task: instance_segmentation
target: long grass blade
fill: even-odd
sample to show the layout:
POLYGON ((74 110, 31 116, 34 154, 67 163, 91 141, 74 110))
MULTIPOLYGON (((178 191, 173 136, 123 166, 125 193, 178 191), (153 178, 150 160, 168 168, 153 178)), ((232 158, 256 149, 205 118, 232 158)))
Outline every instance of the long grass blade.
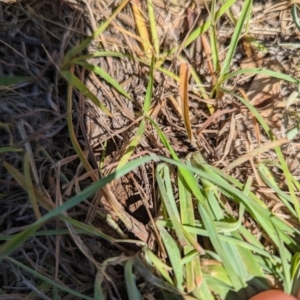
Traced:
POLYGON ((108 109, 102 104, 99 100, 87 87, 82 81, 80 81, 78 77, 73 74, 69 71, 62 71, 61 73, 64 78, 68 81, 69 85, 72 85, 86 96, 97 106, 104 112, 108 115, 111 116, 112 116, 108 109))
POLYGON ((46 276, 28 267, 16 260, 8 257, 7 259, 13 263, 15 265, 21 268, 30 274, 34 275, 33 276, 38 278, 48 283, 52 286, 64 291, 80 299, 92 300, 95 299, 90 297, 75 291, 76 290, 66 287, 68 286, 62 285, 60 284, 46 276))
POLYGON ((63 212, 77 205, 82 202, 103 187, 108 183, 123 176, 129 172, 136 168, 142 164, 147 162, 152 159, 149 157, 143 157, 130 162, 125 166, 121 168, 115 172, 100 180, 94 183, 84 190, 79 194, 73 197, 60 206, 54 209, 32 224, 26 229, 20 233, 15 236, 0 247, 0 261, 6 256, 15 250, 20 246, 36 231, 46 222, 55 217, 59 216, 63 212))
POLYGON ((136 277, 133 273, 132 266, 133 268, 133 264, 132 259, 130 259, 125 263, 124 270, 124 274, 128 298, 134 300, 141 300, 142 298, 142 297, 136 285, 136 277))
POLYGON ((32 80, 34 78, 28 77, 0 77, 0 86, 9 86, 21 83, 32 80))
POLYGON ((171 263, 174 274, 176 279, 175 281, 176 287, 177 287, 179 291, 183 291, 183 284, 184 282, 183 277, 182 266, 178 263, 181 259, 180 250, 177 243, 174 240, 164 227, 158 226, 158 229, 168 254, 169 259, 171 263))
POLYGON ((172 224, 177 235, 180 245, 185 246, 189 244, 183 233, 182 226, 180 222, 180 218, 179 213, 177 209, 176 202, 173 194, 171 181, 170 178, 170 171, 167 165, 162 164, 157 167, 156 174, 156 178, 159 189, 164 205, 169 217, 172 224))
POLYGON ((70 60, 75 56, 80 53, 89 46, 92 41, 97 39, 104 31, 109 25, 121 10, 126 6, 129 1, 130 0, 123 0, 123 1, 110 16, 104 23, 100 25, 98 29, 92 34, 92 36, 87 38, 77 46, 72 48, 66 55, 62 66, 62 70, 65 70, 69 65, 70 60))
POLYGON ((97 74, 103 78, 106 82, 112 86, 119 92, 124 96, 129 99, 132 100, 131 96, 123 89, 121 85, 99 66, 93 65, 83 61, 79 61, 77 64, 82 66, 86 69, 97 74))
POLYGON ((148 26, 147 28, 146 22, 142 13, 142 10, 140 0, 132 0, 131 3, 134 16, 136 22, 136 26, 142 41, 142 44, 145 55, 149 58, 151 57, 153 49, 152 48, 148 31, 148 26))
POLYGON ((242 10, 237 23, 233 34, 231 38, 231 42, 229 47, 223 64, 220 73, 220 80, 222 80, 223 76, 228 73, 232 59, 234 55, 238 42, 240 36, 242 32, 243 27, 247 17, 248 18, 249 18, 251 11, 252 0, 247 0, 245 1, 244 1, 242 10))
POLYGON ((159 56, 159 39, 157 33, 157 28, 156 24, 155 15, 153 7, 153 1, 151 0, 147 0, 148 9, 148 13, 150 26, 151 35, 154 49, 157 57, 159 56))
POLYGON ((184 62, 182 62, 180 66, 180 79, 179 88, 180 100, 183 118, 185 126, 189 140, 192 140, 193 138, 191 124, 189 115, 188 94, 188 87, 189 75, 188 64, 184 62))
POLYGON ((0 147, 0 155, 1 153, 12 152, 20 152, 24 151, 23 149, 19 148, 9 147, 10 146, 6 147, 0 147))
POLYGON ((34 212, 36 216, 37 219, 41 218, 41 213, 38 206, 38 201, 37 201, 35 192, 33 187, 34 187, 31 179, 30 166, 29 157, 28 153, 25 153, 24 158, 24 171, 25 187, 34 212))

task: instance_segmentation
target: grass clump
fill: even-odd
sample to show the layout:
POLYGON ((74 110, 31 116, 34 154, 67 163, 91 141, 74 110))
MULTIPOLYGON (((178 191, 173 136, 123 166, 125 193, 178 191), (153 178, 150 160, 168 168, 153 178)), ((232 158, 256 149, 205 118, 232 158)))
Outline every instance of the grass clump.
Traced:
MULTIPOLYGON (((5 283, 0 293, 6 298, 13 283, 26 290, 21 296, 60 299, 246 299, 261 291, 276 287, 296 296, 299 289, 299 235, 298 128, 297 117, 289 112, 297 106, 298 60, 290 61, 290 71, 281 65, 290 52, 273 55, 270 42, 274 35, 261 36, 255 29, 263 24, 264 11, 278 22, 277 16, 282 9, 293 18, 293 32, 288 32, 291 40, 297 39, 296 4, 269 5, 252 1, 174 1, 170 3, 153 0, 122 0, 104 6, 92 1, 83 8, 71 6, 66 1, 65 13, 70 11, 79 13, 70 24, 57 26, 56 36, 65 28, 69 42, 65 54, 58 57, 43 45, 42 50, 53 68, 49 74, 45 71, 42 58, 37 64, 30 58, 21 69, 11 69, 11 75, 2 77, 3 96, 2 111, 11 111, 8 101, 12 98, 11 92, 28 95, 37 80, 51 82, 51 88, 44 89, 45 109, 56 117, 44 124, 42 108, 33 105, 29 100, 26 109, 13 100, 15 116, 1 121, 0 128, 5 134, 0 148, 3 186, 0 199, 5 205, 5 222, 14 217, 12 228, 2 222, 0 257, 4 267, 1 275, 5 283), (58 119, 55 132, 27 136, 42 125, 46 126, 58 119), (9 199, 20 202, 25 208, 17 207, 18 213, 31 215, 19 224, 9 199), (74 29, 79 24, 91 28, 83 36, 74 29), (25 119, 30 110, 36 110, 36 122, 25 119), (45 136, 51 136, 52 143, 44 143, 45 136), (13 192, 12 186, 18 187, 18 193, 13 192), (42 243, 52 246, 46 250, 42 243), (80 23, 83 18, 90 22, 80 23)), ((6 5, 7 15, 28 9, 6 5)), ((47 31, 48 27, 41 17, 39 26, 47 31)), ((40 10, 33 0, 28 5, 40 10)), ((46 19, 59 21, 50 14, 46 19)), ((280 24, 283 31, 289 26, 280 24)))

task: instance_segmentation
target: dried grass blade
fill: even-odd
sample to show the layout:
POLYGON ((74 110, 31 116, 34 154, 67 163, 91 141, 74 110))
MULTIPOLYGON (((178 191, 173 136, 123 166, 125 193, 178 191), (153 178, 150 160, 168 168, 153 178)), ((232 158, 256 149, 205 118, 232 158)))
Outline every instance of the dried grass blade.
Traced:
POLYGON ((193 137, 190 119, 189 115, 188 94, 188 89, 189 73, 188 64, 185 62, 181 62, 180 69, 180 74, 179 78, 180 78, 179 86, 179 90, 181 106, 183 118, 188 137, 191 142, 193 138, 193 137))
MULTIPOLYGON (((134 219, 129 216, 122 206, 117 200, 112 192, 109 187, 103 187, 103 192, 107 200, 110 204, 112 208, 117 215, 122 221, 129 230, 130 228, 132 232, 143 241, 147 240, 148 234, 143 224, 134 219), (132 224, 134 220, 135 224, 132 224)), ((79 158, 87 172, 89 173, 91 178, 94 182, 98 180, 99 176, 92 168, 90 164, 82 151, 77 139, 73 128, 72 117, 72 87, 71 83, 68 86, 68 108, 67 106, 68 115, 67 119, 69 131, 70 138, 73 146, 79 158)), ((74 71, 74 65, 71 65, 71 71, 69 72, 71 76, 74 71)))
POLYGON ((38 220, 39 219, 41 218, 41 213, 38 206, 38 202, 36 197, 36 193, 34 191, 34 187, 32 183, 30 170, 30 166, 29 157, 28 153, 25 153, 24 160, 24 173, 25 185, 25 189, 27 193, 29 198, 34 212, 38 220))
MULTIPOLYGON (((26 189, 26 185, 25 178, 23 174, 18 171, 20 170, 18 170, 8 163, 4 161, 3 164, 3 165, 13 177, 21 186, 25 191, 26 189)), ((54 205, 51 199, 43 195, 37 188, 33 186, 33 189, 36 195, 36 198, 39 203, 46 209, 49 211, 50 210, 54 207, 54 205)))
POLYGON ((231 163, 226 166, 223 170, 225 172, 236 167, 237 166, 249 160, 255 156, 274 148, 278 146, 280 146, 284 144, 289 143, 289 140, 287 139, 279 139, 281 140, 276 140, 272 142, 267 143, 262 146, 255 149, 251 151, 246 154, 241 156, 237 159, 231 163))
POLYGON ((59 284, 59 283, 55 281, 28 267, 16 260, 12 258, 6 258, 10 261, 17 266, 21 268, 30 274, 34 275, 33 276, 38 278, 44 281, 44 282, 48 282, 52 287, 55 287, 72 295, 77 298, 82 299, 90 300, 94 300, 95 299, 90 297, 75 291, 76 290, 67 287, 67 286, 59 284))
MULTIPOLYGON (((211 20, 209 20, 194 30, 193 30, 189 36, 184 44, 183 48, 187 47, 199 37, 199 36, 208 31, 211 25, 211 20)), ((216 14, 215 21, 216 23, 218 20, 237 0, 228 0, 222 5, 216 14)), ((178 47, 176 46, 170 50, 166 51, 163 55, 164 56, 172 55, 172 54, 176 53, 178 47)))
POLYGON ((142 13, 142 11, 141 4, 139 0, 132 0, 131 3, 132 8, 136 22, 137 29, 139 33, 140 37, 142 41, 142 44, 146 57, 150 58, 152 53, 153 48, 152 47, 150 41, 148 30, 145 19, 142 13))
POLYGON ((233 139, 236 133, 235 130, 235 114, 233 113, 231 117, 230 126, 229 134, 228 137, 222 157, 219 161, 215 163, 215 166, 219 165, 225 159, 229 153, 232 145, 233 139))
POLYGON ((66 54, 65 59, 62 65, 62 69, 65 70, 69 65, 71 59, 75 56, 80 53, 89 46, 89 45, 92 41, 97 39, 101 33, 105 32, 104 31, 109 25, 117 15, 125 6, 129 1, 130 0, 124 0, 121 4, 111 15, 92 35, 92 36, 87 38, 81 43, 77 46, 73 48, 66 54))
POLYGON ((149 162, 153 158, 149 157, 143 157, 130 162, 124 167, 92 184, 81 192, 64 203, 60 206, 53 209, 32 224, 26 229, 13 237, 4 244, 0 246, 0 261, 23 244, 27 239, 31 236, 46 222, 53 218, 58 216, 67 210, 79 204, 98 191, 111 181, 119 178, 127 174, 127 173, 140 166, 141 164, 149 162))
POLYGON ((147 0, 148 8, 148 13, 150 25, 150 27, 152 39, 154 46, 155 53, 158 58, 159 54, 159 39, 157 34, 157 30, 155 17, 152 0, 147 0))
MULTIPOLYGON (((24 145, 29 158, 29 161, 33 177, 34 181, 38 188, 41 188, 42 184, 41 183, 39 175, 38 177, 38 172, 36 166, 32 149, 31 144, 28 140, 24 145)), ((24 139, 24 141, 27 137, 27 134, 24 127, 24 122, 22 118, 17 124, 17 126, 21 135, 22 139, 24 139)))
MULTIPOLYGON (((293 83, 298 84, 299 84, 300 80, 298 78, 290 76, 286 74, 270 70, 266 69, 258 68, 244 68, 246 69, 242 69, 229 73, 223 77, 223 79, 219 82, 220 84, 224 82, 233 77, 246 74, 251 74, 255 75, 260 74, 276 78, 293 83)), ((231 92, 229 91, 228 91, 229 93, 231 92)))
MULTIPOLYGON (((296 187, 293 183, 293 178, 294 178, 290 172, 285 159, 281 150, 280 147, 276 146, 275 151, 277 155, 282 169, 287 183, 290 195, 291 196, 296 207, 297 207, 298 200, 296 196, 295 191, 296 187)), ((275 140, 274 136, 271 130, 262 117, 252 105, 246 100, 244 98, 237 95, 233 95, 242 102, 251 112, 256 118, 257 119, 271 141, 275 140)), ((300 220, 300 212, 298 209, 297 211, 298 216, 298 220, 300 220)), ((228 91, 227 92, 232 94, 232 92, 228 91)), ((299 80, 295 79, 297 83, 299 80)))
MULTIPOLYGON (((94 258, 91 252, 85 244, 78 233, 77 232, 69 222, 65 221, 67 227, 72 238, 74 242, 78 247, 78 248, 84 255, 87 259, 88 259, 96 266, 98 265, 97 261, 94 258)), ((62 213, 66 216, 68 215, 64 212, 62 213)))

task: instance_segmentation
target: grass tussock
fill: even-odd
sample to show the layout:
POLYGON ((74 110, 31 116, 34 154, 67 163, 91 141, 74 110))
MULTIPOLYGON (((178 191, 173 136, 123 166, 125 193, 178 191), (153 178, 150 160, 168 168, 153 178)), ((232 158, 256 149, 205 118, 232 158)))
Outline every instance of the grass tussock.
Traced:
POLYGON ((0 299, 247 299, 261 291, 274 288, 296 295, 299 290, 300 211, 299 206, 299 85, 299 6, 289 1, 181 1, 135 0, 78 2, 70 0, 44 1, 25 0, 21 1, 0 1, 1 20, 0 37, 0 197, 1 207, 0 230, 0 299))

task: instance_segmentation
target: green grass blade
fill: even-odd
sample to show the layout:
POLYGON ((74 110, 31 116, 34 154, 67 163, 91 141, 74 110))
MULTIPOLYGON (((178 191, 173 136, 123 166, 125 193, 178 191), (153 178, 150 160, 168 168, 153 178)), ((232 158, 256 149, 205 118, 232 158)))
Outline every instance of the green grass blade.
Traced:
POLYGON ((259 174, 265 183, 276 192, 283 203, 289 210, 293 216, 294 215, 296 218, 299 214, 299 205, 298 201, 295 205, 295 207, 296 211, 294 209, 291 205, 290 203, 294 203, 291 197, 286 193, 280 190, 280 189, 274 178, 271 173, 268 169, 264 164, 259 164, 258 169, 259 174), (298 212, 297 214, 296 212, 297 210, 298 212))
POLYGON ((97 300, 106 300, 106 297, 105 297, 103 292, 102 285, 104 278, 104 274, 103 269, 102 271, 101 268, 97 271, 96 277, 95 275, 94 292, 94 299, 97 300))
POLYGON ((34 275, 33 276, 38 278, 48 283, 52 286, 64 291, 80 299, 93 300, 95 300, 94 299, 90 297, 75 291, 76 290, 66 287, 68 286, 62 285, 60 284, 53 280, 52 280, 46 276, 43 275, 32 269, 28 267, 16 260, 8 257, 7 259, 17 266, 21 268, 30 274, 34 275))
POLYGON ((215 18, 216 21, 220 19, 223 14, 227 12, 230 8, 237 0, 228 0, 224 2, 224 3, 217 12, 215 18))
POLYGON ((9 86, 17 84, 27 82, 25 81, 29 81, 33 79, 32 77, 0 77, 0 86, 9 86))
POLYGON ((154 81, 154 58, 153 55, 151 61, 149 77, 147 86, 146 95, 145 97, 143 111, 144 115, 148 114, 149 110, 150 110, 152 97, 154 81))
MULTIPOLYGON (((290 172, 285 159, 281 150, 280 147, 276 146, 278 147, 274 147, 276 153, 282 169, 287 183, 290 195, 295 206, 298 219, 300 222, 300 214, 298 200, 295 193, 293 182, 293 177, 291 173, 290 172)), ((235 97, 241 101, 252 113, 256 118, 265 131, 270 140, 274 142, 275 138, 270 128, 267 124, 264 119, 252 105, 246 100, 242 97, 235 95, 235 97)))
POLYGON ((243 4, 243 7, 237 23, 233 34, 231 38, 230 46, 229 46, 220 74, 220 79, 221 81, 224 76, 224 75, 228 73, 238 42, 239 38, 242 32, 243 27, 246 20, 249 16, 251 12, 252 0, 245 0, 243 4))
POLYGON ((139 126, 135 135, 131 141, 125 152, 122 157, 118 165, 117 169, 127 164, 131 156, 135 150, 137 146, 142 138, 146 127, 146 123, 145 120, 142 120, 139 126))
POLYGON ((165 208, 176 233, 180 245, 185 246, 189 244, 183 233, 182 226, 180 220, 179 212, 178 212, 175 199, 173 193, 172 189, 172 185, 170 177, 170 172, 169 167, 165 164, 159 164, 156 170, 156 178, 160 194, 165 208))
MULTIPOLYGON (((185 165, 181 165, 184 167, 179 167, 179 171, 181 172, 182 176, 187 183, 191 190, 199 202, 203 203, 205 202, 204 198, 199 189, 197 183, 192 174, 186 167, 185 165)), ((169 143, 166 137, 162 131, 159 127, 154 121, 149 118, 148 118, 155 128, 161 141, 171 154, 174 160, 178 162, 180 161, 180 160, 172 147, 169 143)))
MULTIPOLYGON (((249 195, 245 194, 234 187, 227 182, 221 177, 216 175, 212 176, 206 172, 196 168, 191 167, 170 159, 162 157, 158 157, 162 160, 175 165, 186 168, 194 173, 198 175, 203 179, 210 180, 213 184, 217 185, 222 192, 226 192, 227 190, 228 195, 231 195, 232 199, 238 203, 242 202, 253 217, 264 229, 271 239, 277 240, 275 236, 274 228, 270 221, 272 214, 268 209, 257 204, 249 195)), ((284 231, 287 230, 291 232, 296 229, 292 229, 279 219, 274 217, 273 221, 276 225, 279 232, 280 239, 290 246, 295 245, 295 250, 299 249, 299 245, 288 235, 284 234, 284 231)), ((190 186, 189 182, 186 183, 190 186)))
POLYGON ((143 263, 140 258, 136 255, 133 258, 133 264, 135 268, 138 272, 146 281, 159 288, 170 292, 175 294, 176 295, 180 295, 179 291, 172 285, 168 284, 161 279, 154 275, 143 263))
POLYGON ((196 289, 193 290, 192 294, 199 299, 215 300, 215 297, 213 296, 211 287, 207 284, 207 281, 202 272, 202 268, 200 264, 200 259, 198 258, 193 260, 193 266, 195 273, 197 286, 196 289))
POLYGON ((233 262, 232 258, 233 256, 235 261, 238 257, 236 257, 237 253, 232 252, 229 246, 226 242, 222 242, 219 237, 214 222, 207 211, 208 209, 198 204, 198 209, 202 220, 205 227, 207 231, 211 242, 216 252, 221 258, 221 262, 224 266, 230 279, 235 291, 238 291, 244 288, 243 279, 238 276, 237 270, 232 263, 233 262), (232 254, 236 254, 232 256, 232 254))
POLYGON ((116 16, 124 7, 129 1, 130 0, 123 0, 123 1, 110 16, 106 21, 101 24, 97 30, 92 34, 92 36, 87 38, 77 46, 72 48, 67 54, 66 53, 64 64, 63 62, 63 70, 65 70, 64 67, 68 65, 70 60, 75 56, 80 53, 87 48, 92 41, 97 39, 104 31, 106 29, 116 16))
MULTIPOLYGON (((258 68, 246 68, 244 69, 240 69, 238 70, 224 75, 221 80, 220 83, 222 83, 226 81, 231 78, 236 77, 240 75, 248 74, 259 75, 259 74, 276 78, 292 83, 298 84, 300 81, 296 78, 283 73, 278 72, 266 69, 258 68)), ((230 93, 230 91, 227 92, 230 93)))
POLYGON ((292 288, 292 294, 295 295, 300 289, 300 252, 296 252, 293 257, 291 263, 291 272, 292 288))
POLYGON ((216 30, 215 9, 215 1, 212 1, 211 5, 211 9, 210 13, 213 20, 212 19, 213 24, 210 26, 209 33, 211 50, 214 72, 218 74, 220 71, 220 66, 218 50, 218 43, 216 30))
MULTIPOLYGON (((138 129, 128 148, 127 147, 126 152, 122 157, 119 163, 118 168, 126 164, 130 158, 140 141, 143 136, 145 129, 146 125, 146 121, 142 120, 138 129)), ((154 58, 152 57, 150 69, 149 77, 144 104, 143 112, 145 116, 148 112, 149 112, 151 104, 153 88, 154 80, 153 72, 154 70, 154 58)))
POLYGON ((133 273, 132 268, 133 264, 132 259, 130 259, 125 263, 124 270, 124 274, 127 292, 128 298, 134 300, 141 300, 142 298, 142 297, 136 285, 136 277, 133 273))
MULTIPOLYGON (((195 41, 199 36, 209 30, 209 29, 211 25, 211 20, 208 20, 207 22, 193 30, 187 39, 184 45, 184 48, 188 47, 191 43, 195 41)), ((228 0, 222 5, 216 14, 215 22, 216 21, 237 1, 235 0, 228 0)), ((163 57, 167 57, 177 52, 177 46, 176 46, 170 50, 164 52, 163 57)), ((162 61, 159 63, 162 64, 162 61)))
POLYGON ((289 294, 290 294, 291 290, 291 282, 290 263, 291 259, 285 254, 287 254, 287 250, 282 242, 279 235, 277 226, 272 222, 273 217, 272 216, 271 221, 277 234, 277 243, 280 255, 283 272, 284 280, 284 291, 289 294))
POLYGON ((0 155, 1 153, 12 152, 20 152, 24 151, 24 150, 20 148, 8 147, 0 147, 0 155))
MULTIPOLYGON (((179 172, 178 179, 178 186, 179 198, 180 210, 181 220, 182 224, 194 226, 195 225, 194 206, 192 200, 192 196, 190 192, 186 187, 184 180, 179 172)), ((194 268, 193 262, 191 261, 186 263, 186 288, 188 293, 194 290, 196 286, 194 268)), ((184 255, 189 254, 194 248, 189 245, 183 248, 184 255)), ((196 236, 192 235, 195 240, 196 240, 196 236)))
POLYGON ((291 7, 291 13, 293 20, 295 24, 298 29, 299 31, 300 29, 300 21, 298 15, 298 7, 296 3, 298 2, 294 2, 291 7))
POLYGON ((46 222, 55 217, 59 215, 63 212, 77 205, 85 200, 96 192, 108 183, 123 176, 129 172, 136 168, 142 164, 150 161, 152 159, 149 157, 143 157, 130 162, 125 166, 121 168, 115 172, 100 180, 92 184, 87 188, 85 189, 79 194, 73 197, 60 206, 54 209, 35 222, 26 229, 20 233, 16 235, 11 239, 4 244, 0 246, 0 261, 19 247, 36 231, 46 222))
POLYGON ((100 67, 88 63, 83 61, 79 61, 77 64, 82 66, 88 70, 97 74, 103 78, 106 82, 112 86, 119 92, 124 96, 129 99, 132 100, 131 96, 120 86, 118 82, 117 82, 106 72, 100 67))
POLYGON ((166 281, 168 284, 173 285, 173 282, 169 274, 169 272, 173 269, 161 261, 161 259, 156 256, 151 250, 146 247, 144 247, 143 252, 145 255, 145 260, 147 260, 152 263, 148 265, 152 268, 152 264, 159 272, 166 281))
POLYGON ((78 77, 73 74, 69 71, 62 71, 61 74, 69 83, 81 92, 86 96, 97 106, 104 112, 108 115, 111 116, 111 114, 109 111, 99 100, 84 84, 82 81, 80 81, 78 77))
POLYGON ((175 284, 178 289, 178 290, 183 291, 183 282, 184 284, 182 268, 181 264, 178 263, 181 259, 180 251, 178 247, 178 245, 164 227, 158 226, 158 229, 160 233, 163 242, 167 251, 168 255, 176 280, 175 279, 175 284))

